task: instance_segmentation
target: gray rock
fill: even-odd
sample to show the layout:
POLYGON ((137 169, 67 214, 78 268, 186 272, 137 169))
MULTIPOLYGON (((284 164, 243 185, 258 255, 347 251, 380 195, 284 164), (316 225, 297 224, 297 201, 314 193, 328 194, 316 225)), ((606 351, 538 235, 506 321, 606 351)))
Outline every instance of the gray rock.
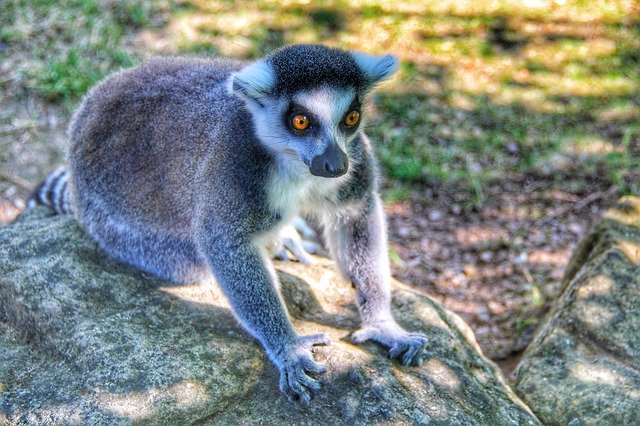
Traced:
POLYGON ((640 197, 625 197, 597 223, 575 251, 564 278, 564 290, 518 366, 517 391, 543 422, 548 424, 613 425, 638 424, 640 417, 640 197))
POLYGON ((8 227, 0 228, 0 423, 64 424, 188 424, 194 422, 206 424, 251 423, 278 424, 363 424, 400 422, 418 424, 538 424, 537 420, 506 385, 496 366, 482 355, 467 324, 428 297, 396 282, 394 289, 394 310, 400 322, 410 329, 423 330, 430 336, 429 357, 421 368, 404 367, 386 358, 383 350, 374 344, 351 345, 348 334, 359 325, 351 286, 338 278, 330 261, 320 260, 312 267, 291 263, 277 263, 283 296, 299 333, 326 332, 333 340, 332 346, 316 349, 316 358, 328 366, 324 390, 308 407, 287 403, 278 390, 278 374, 259 346, 240 328, 217 286, 167 284, 106 258, 69 217, 45 217, 45 210, 35 210, 8 227))

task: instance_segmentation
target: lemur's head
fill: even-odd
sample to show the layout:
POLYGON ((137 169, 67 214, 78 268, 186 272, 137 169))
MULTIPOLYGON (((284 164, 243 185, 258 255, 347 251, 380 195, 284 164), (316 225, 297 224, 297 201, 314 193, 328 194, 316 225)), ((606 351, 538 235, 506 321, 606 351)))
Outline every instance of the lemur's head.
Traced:
POLYGON ((326 177, 339 177, 347 172, 349 163, 347 145, 355 138, 363 119, 362 103, 366 95, 378 83, 388 78, 397 70, 398 62, 394 56, 373 56, 356 52, 348 52, 319 45, 293 45, 280 50, 265 58, 252 63, 230 77, 230 90, 242 99, 253 116, 258 137, 273 153, 292 156, 306 165, 312 175, 326 177))

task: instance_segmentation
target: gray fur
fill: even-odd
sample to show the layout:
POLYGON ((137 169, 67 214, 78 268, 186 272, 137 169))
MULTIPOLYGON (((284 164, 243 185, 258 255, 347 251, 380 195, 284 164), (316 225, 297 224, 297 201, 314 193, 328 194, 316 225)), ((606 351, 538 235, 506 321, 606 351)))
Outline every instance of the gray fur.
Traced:
POLYGON ((299 212, 321 218, 330 249, 345 276, 355 284, 364 327, 354 335, 354 341, 375 340, 390 348, 390 353, 406 364, 419 364, 426 339, 422 334, 408 333, 395 324, 390 311, 389 271, 384 220, 377 188, 377 173, 370 143, 359 124, 347 129, 342 121, 349 108, 358 108, 367 90, 387 73, 371 74, 371 69, 389 69, 388 62, 378 64, 371 58, 364 69, 349 53, 320 46, 290 46, 257 63, 249 64, 225 60, 155 59, 135 69, 115 74, 89 93, 70 124, 69 191, 64 191, 80 223, 107 253, 120 260, 168 280, 183 282, 204 278, 212 272, 228 298, 239 321, 260 342, 281 373, 280 388, 289 398, 308 402, 321 386, 314 376, 326 370, 313 360, 311 345, 329 343, 325 335, 297 336, 278 292, 274 270, 264 250, 265 242, 299 212), (332 147, 347 152, 349 171, 336 178, 319 178, 310 174, 309 163, 332 147), (306 109, 315 124, 302 135, 287 127, 287 118, 294 103, 306 109))

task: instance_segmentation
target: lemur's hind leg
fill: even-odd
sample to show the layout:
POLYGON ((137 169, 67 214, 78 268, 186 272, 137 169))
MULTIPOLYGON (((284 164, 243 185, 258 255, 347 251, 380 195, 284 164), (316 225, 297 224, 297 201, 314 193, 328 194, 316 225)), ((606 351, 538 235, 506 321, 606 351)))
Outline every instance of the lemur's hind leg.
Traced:
POLYGON ((313 264, 313 259, 310 255, 322 253, 322 251, 317 234, 301 217, 295 217, 290 224, 283 227, 278 236, 278 240, 274 242, 272 247, 270 247, 270 252, 275 259, 280 260, 295 260, 304 264, 313 264))
POLYGON ((87 221, 89 234, 98 242, 99 246, 113 258, 142 270, 162 279, 177 283, 187 283, 199 281, 210 275, 209 269, 191 240, 169 234, 140 229, 124 221, 119 221, 115 215, 101 215, 100 219, 95 215, 93 220, 87 221))

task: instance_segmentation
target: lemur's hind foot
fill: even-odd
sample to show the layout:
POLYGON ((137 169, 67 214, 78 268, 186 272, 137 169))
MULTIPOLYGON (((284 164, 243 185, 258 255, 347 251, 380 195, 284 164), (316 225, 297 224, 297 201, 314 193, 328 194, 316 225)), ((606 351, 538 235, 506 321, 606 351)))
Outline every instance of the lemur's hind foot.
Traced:
POLYGON ((424 334, 417 332, 408 332, 401 328, 398 324, 391 320, 378 323, 374 325, 365 325, 359 330, 353 333, 352 340, 356 343, 361 343, 368 340, 376 342, 388 348, 388 357, 393 359, 396 358, 405 366, 420 366, 423 362, 426 355, 425 349, 428 339, 424 334))

